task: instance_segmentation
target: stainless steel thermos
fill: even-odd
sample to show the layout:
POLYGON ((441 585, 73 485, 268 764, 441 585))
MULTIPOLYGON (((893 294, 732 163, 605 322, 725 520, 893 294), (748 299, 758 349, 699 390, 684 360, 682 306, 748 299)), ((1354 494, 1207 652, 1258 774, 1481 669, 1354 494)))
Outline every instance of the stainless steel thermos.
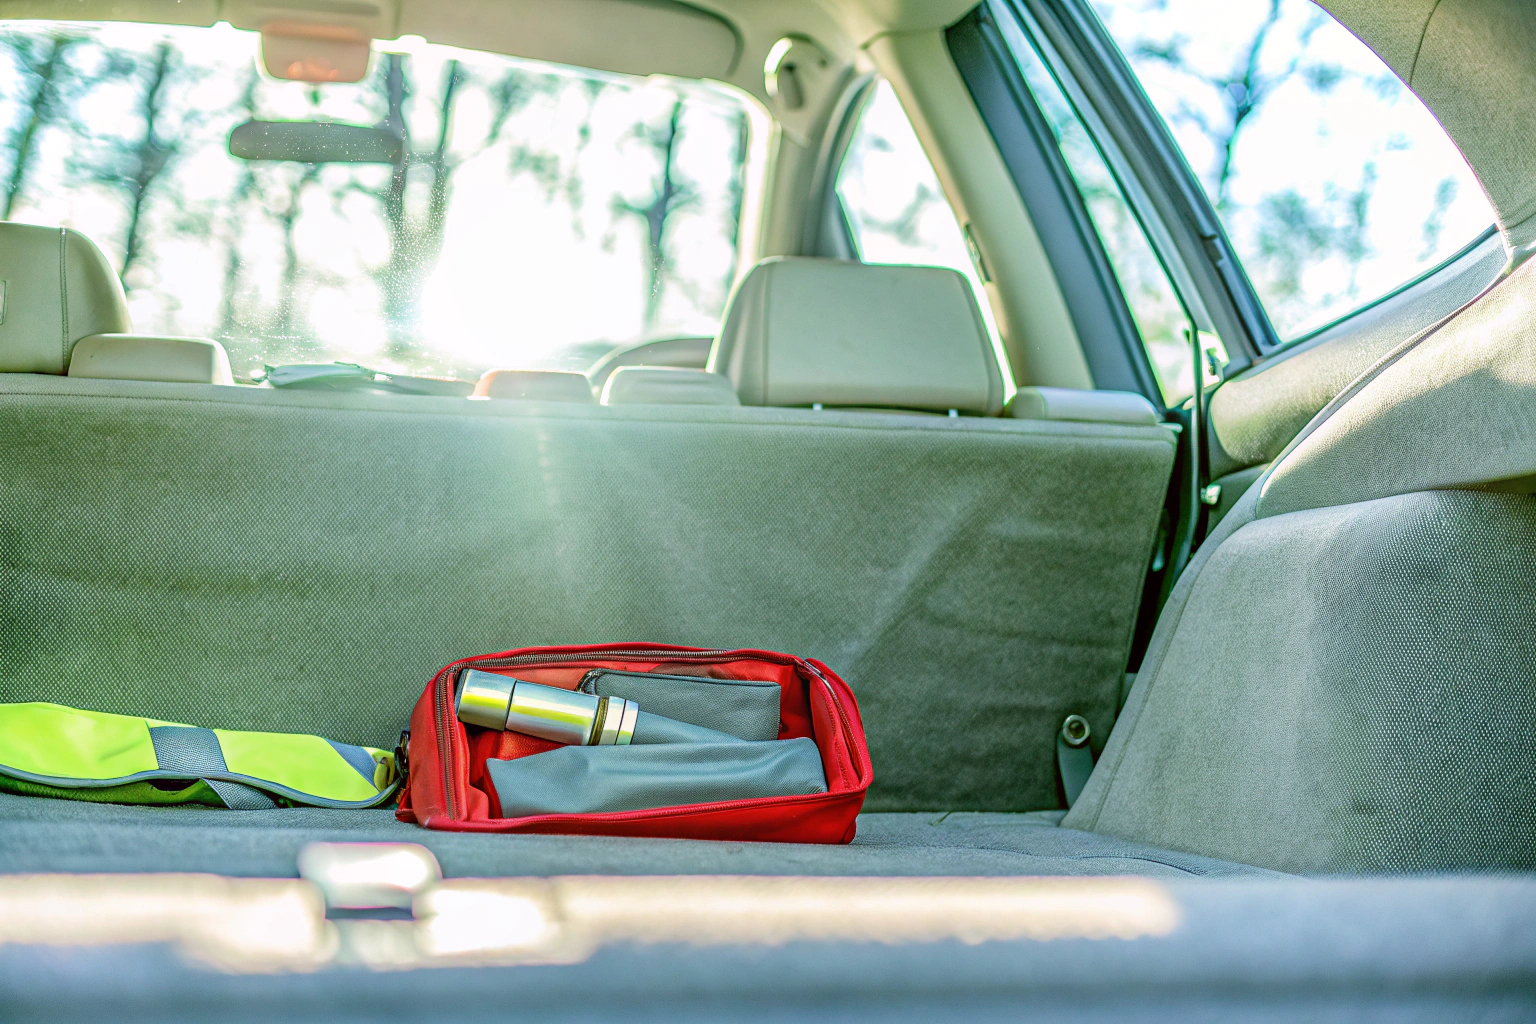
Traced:
POLYGON ((468 668, 462 674, 457 699, 457 716, 465 723, 491 729, 518 732, 569 745, 630 745, 639 711, 636 703, 618 697, 604 697, 538 684, 468 668))
POLYGON ((463 670, 456 699, 457 716, 464 723, 490 729, 519 732, 568 745, 593 746, 680 743, 743 743, 739 737, 674 719, 640 711, 637 702, 614 696, 600 696, 539 684, 473 669, 463 670))

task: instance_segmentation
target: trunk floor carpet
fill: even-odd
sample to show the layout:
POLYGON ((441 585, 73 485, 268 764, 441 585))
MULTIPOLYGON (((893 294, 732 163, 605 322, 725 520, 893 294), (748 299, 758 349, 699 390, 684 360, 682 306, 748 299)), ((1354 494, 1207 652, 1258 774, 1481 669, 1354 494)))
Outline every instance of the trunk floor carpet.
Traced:
POLYGON ((241 811, 189 807, 155 808, 109 805, 0 794, 0 873, 205 872, 236 876, 290 877, 296 874, 296 854, 308 842, 415 842, 431 848, 448 877, 579 874, 641 875, 704 874, 870 876, 1137 875, 1163 877, 1273 875, 1261 869, 1131 843, 1109 836, 1055 827, 1061 813, 880 813, 860 815, 856 840, 845 846, 568 836, 439 833, 396 821, 390 810, 332 810, 305 808, 241 811))

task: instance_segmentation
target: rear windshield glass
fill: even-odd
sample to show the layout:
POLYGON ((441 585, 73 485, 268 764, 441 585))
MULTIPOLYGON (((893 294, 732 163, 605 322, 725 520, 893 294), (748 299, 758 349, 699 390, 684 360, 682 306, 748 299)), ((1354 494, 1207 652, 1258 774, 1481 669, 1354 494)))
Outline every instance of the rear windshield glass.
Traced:
POLYGON ((250 378, 265 364, 348 361, 397 372, 470 378, 493 366, 583 367, 615 345, 656 337, 713 334, 734 272, 747 133, 746 111, 734 94, 702 83, 606 75, 409 40, 377 44, 368 76, 361 83, 313 85, 273 79, 258 68, 259 36, 230 27, 0 21, 0 218, 76 229, 95 240, 122 275, 136 332, 215 337, 227 345, 237 377, 250 378), (398 164, 244 160, 231 155, 230 132, 251 121, 313 120, 382 127, 404 138, 398 164))

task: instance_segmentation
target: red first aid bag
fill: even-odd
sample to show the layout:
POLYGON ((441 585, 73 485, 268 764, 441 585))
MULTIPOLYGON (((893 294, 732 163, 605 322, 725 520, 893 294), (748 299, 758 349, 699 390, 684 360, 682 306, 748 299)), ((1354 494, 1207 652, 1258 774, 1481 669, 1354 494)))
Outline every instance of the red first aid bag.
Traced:
POLYGON ((873 772, 857 705, 850 687, 823 663, 784 654, 755 650, 709 650, 653 644, 629 643, 608 645, 526 648, 462 659, 445 667, 434 677, 413 711, 406 747, 408 774, 396 817, 433 829, 476 832, 542 833, 834 844, 849 842, 873 772), (467 668, 511 676, 521 680, 574 690, 592 669, 778 683, 780 690, 779 739, 812 738, 820 754, 828 788, 825 792, 603 813, 503 817, 486 769, 487 760, 516 758, 554 749, 558 744, 519 733, 467 727, 455 715, 454 698, 460 672, 467 668))

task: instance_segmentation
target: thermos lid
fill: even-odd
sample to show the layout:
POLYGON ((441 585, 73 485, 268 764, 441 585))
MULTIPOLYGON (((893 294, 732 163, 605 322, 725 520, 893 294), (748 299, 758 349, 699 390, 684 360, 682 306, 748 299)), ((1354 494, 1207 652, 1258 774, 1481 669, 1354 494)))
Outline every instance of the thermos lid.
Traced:
POLYGON ((456 704, 457 717, 464 723, 497 730, 506 730, 512 692, 518 681, 513 678, 473 669, 465 669, 461 674, 456 704))

